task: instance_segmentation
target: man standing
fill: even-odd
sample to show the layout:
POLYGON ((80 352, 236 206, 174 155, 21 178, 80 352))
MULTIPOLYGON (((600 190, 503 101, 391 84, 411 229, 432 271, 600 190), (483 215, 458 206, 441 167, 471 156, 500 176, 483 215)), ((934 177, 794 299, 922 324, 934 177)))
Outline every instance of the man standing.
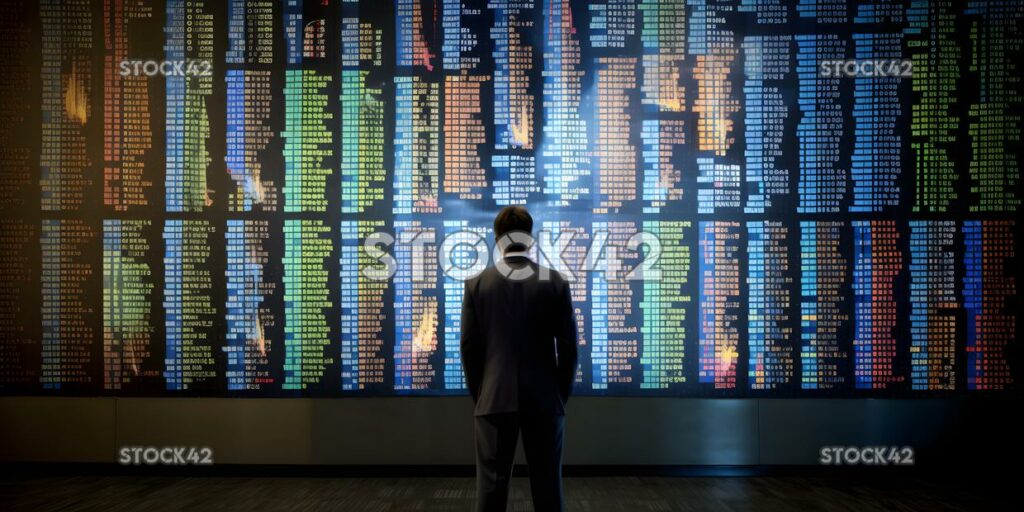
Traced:
POLYGON ((494 234, 499 248, 504 248, 501 259, 465 284, 461 328, 461 354, 467 386, 475 403, 475 428, 477 471, 477 511, 505 511, 518 436, 521 430, 528 465, 534 509, 539 512, 563 510, 561 460, 565 405, 571 393, 577 367, 577 331, 569 284, 556 272, 531 261, 528 255, 533 221, 527 210, 520 206, 508 206, 499 213, 494 222, 494 234))

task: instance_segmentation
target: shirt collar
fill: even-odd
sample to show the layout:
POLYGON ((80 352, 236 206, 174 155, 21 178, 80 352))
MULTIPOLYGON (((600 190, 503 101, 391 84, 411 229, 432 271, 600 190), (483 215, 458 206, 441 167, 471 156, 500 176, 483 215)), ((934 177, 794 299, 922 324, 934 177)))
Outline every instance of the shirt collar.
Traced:
POLYGON ((503 258, 508 259, 506 258, 521 257, 530 259, 528 251, 510 251, 503 254, 503 258))

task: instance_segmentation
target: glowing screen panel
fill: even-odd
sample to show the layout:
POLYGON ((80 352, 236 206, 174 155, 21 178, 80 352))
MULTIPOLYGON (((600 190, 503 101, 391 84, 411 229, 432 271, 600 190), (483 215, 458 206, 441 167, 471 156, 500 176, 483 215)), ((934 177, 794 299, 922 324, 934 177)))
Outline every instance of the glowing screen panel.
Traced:
POLYGON ((1019 390, 1021 243, 1022 3, 1014 0, 202 0, 10 0, 0 4, 0 390, 8 394, 199 396, 346 396, 466 394, 459 351, 463 281, 488 263, 493 215, 505 205, 526 204, 536 221, 534 257, 570 279, 581 355, 576 388, 579 394, 726 397, 835 397, 979 395, 1019 390))

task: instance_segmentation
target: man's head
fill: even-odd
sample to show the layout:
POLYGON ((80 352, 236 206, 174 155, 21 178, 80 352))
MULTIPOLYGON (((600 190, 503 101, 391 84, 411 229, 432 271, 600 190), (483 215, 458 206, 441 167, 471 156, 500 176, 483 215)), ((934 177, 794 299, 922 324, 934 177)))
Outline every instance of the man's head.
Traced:
POLYGON ((529 212, 523 206, 513 205, 504 207, 497 215, 494 222, 494 233, 496 241, 498 241, 500 248, 502 239, 506 234, 513 238, 504 250, 506 252, 521 251, 525 251, 529 248, 521 242, 520 235, 511 235, 511 233, 522 233, 528 235, 532 235, 533 220, 529 212))

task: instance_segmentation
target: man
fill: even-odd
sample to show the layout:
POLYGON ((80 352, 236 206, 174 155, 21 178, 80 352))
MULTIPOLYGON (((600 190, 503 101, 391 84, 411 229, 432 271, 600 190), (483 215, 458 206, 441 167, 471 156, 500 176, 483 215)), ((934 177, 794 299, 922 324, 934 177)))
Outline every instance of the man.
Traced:
POLYGON ((520 206, 508 206, 498 214, 494 223, 494 232, 499 248, 504 247, 502 258, 477 276, 466 282, 463 301, 461 351, 467 386, 475 403, 475 430, 477 461, 477 511, 505 511, 516 446, 521 431, 528 465, 534 509, 539 512, 562 511, 561 459, 565 406, 571 392, 577 367, 576 325, 569 284, 555 271, 540 266, 528 258, 533 222, 527 210, 520 206))

